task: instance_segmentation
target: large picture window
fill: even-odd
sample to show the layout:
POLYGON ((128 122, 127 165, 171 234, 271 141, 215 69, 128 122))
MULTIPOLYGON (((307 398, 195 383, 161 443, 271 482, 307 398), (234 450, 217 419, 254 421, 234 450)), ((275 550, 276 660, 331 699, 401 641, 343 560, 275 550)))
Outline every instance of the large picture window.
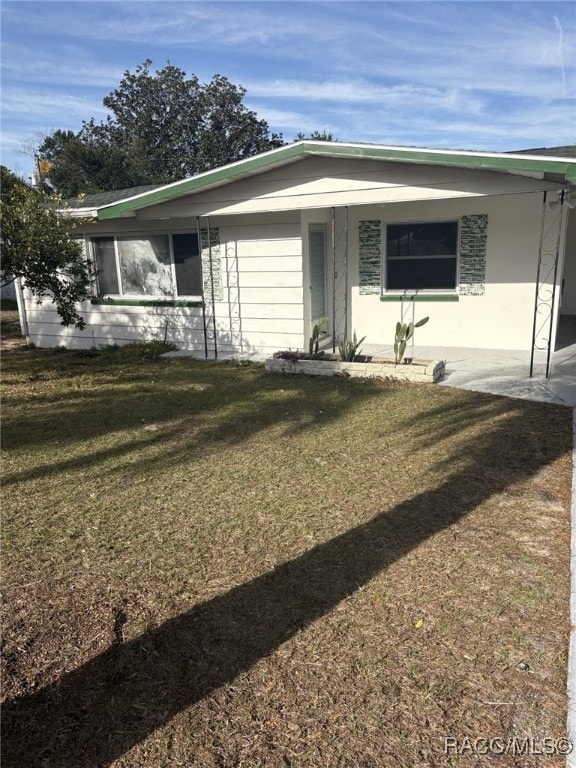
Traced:
POLYGON ((202 292, 202 276, 201 263, 197 233, 184 234, 119 237, 108 236, 91 238, 92 252, 98 276, 98 290, 101 295, 170 298, 182 296, 200 296, 202 292))
POLYGON ((458 236, 458 222, 406 223, 386 226, 385 290, 437 290, 456 289, 457 280, 458 236))

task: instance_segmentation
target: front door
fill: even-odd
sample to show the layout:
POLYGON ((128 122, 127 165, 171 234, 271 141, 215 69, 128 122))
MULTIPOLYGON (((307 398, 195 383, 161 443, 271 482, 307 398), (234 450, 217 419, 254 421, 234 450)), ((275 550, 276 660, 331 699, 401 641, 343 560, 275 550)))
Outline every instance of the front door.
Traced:
POLYGON ((326 307, 326 227, 323 225, 311 225, 309 231, 310 288, 311 294, 311 320, 313 325, 322 319, 327 316, 326 307))

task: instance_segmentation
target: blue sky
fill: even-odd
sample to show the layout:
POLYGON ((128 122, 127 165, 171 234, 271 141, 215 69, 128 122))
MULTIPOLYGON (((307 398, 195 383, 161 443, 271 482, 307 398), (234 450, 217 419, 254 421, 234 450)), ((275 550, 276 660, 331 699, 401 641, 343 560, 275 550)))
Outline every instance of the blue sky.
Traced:
POLYGON ((2 164, 26 175, 33 163, 22 151, 56 128, 78 130, 84 120, 106 118, 101 99, 117 86, 125 70, 132 70, 149 57, 159 69, 169 62, 206 82, 217 72, 247 89, 245 104, 290 141, 299 131, 328 130, 339 140, 444 148, 498 151, 576 143, 576 4, 572 2, 440 1, 305 2, 226 2, 183 0, 44 1, 2 0, 2 164))

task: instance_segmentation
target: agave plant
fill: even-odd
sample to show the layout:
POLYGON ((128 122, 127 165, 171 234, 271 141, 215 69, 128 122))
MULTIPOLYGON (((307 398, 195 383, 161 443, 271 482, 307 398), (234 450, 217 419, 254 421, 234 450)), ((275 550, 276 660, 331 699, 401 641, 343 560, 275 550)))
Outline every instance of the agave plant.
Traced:
POLYGON ((396 326, 394 349, 396 366, 401 363, 405 352, 407 343, 412 337, 414 333, 414 329, 423 325, 428 322, 429 317, 426 317, 416 323, 411 322, 408 324, 398 322, 396 326))
POLYGON ((339 352, 342 361, 354 362, 359 355, 361 350, 359 348, 365 339, 366 336, 358 341, 354 331, 353 340, 343 339, 339 344, 339 352))
POLYGON ((317 359, 325 355, 324 350, 319 350, 319 340, 320 336, 325 335, 327 327, 328 319, 324 318, 314 325, 312 335, 309 341, 309 359, 317 359))

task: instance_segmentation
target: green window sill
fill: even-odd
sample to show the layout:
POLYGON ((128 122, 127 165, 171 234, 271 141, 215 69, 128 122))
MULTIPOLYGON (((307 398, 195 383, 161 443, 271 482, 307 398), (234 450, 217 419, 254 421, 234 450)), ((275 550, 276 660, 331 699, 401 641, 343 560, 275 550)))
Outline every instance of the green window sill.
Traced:
POLYGON ((380 300, 383 302, 400 302, 404 301, 423 302, 459 302, 459 294, 450 293, 448 294, 385 294, 380 296, 380 300))
POLYGON ((95 298, 91 299, 91 304, 96 305, 131 306, 166 307, 202 307, 204 303, 200 300, 166 300, 144 299, 131 299, 119 297, 117 298, 95 298))

